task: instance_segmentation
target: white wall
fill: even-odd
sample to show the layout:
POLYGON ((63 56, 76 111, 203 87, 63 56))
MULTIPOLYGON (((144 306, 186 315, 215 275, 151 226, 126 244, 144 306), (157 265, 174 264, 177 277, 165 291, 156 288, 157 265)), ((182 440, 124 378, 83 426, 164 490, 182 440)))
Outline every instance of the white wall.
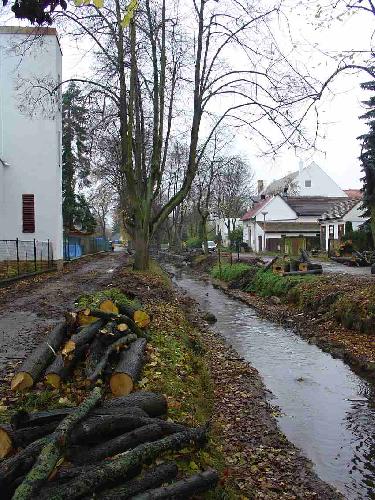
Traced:
MULTIPOLYGON (((228 222, 228 218, 224 219, 224 218, 220 219, 215 220, 215 232, 217 236, 221 231, 222 241, 222 242, 225 246, 229 244, 228 232, 228 228, 227 226, 228 222)), ((239 218, 230 218, 230 231, 234 230, 233 229, 233 223, 235 224, 235 228, 239 228, 243 226, 243 221, 239 218)))
POLYGON ((23 28, 21 33, 17 34, 5 32, 10 29, 0 28, 0 157, 10 165, 5 168, 0 162, 0 239, 43 240, 50 239, 53 243, 54 260, 62 259, 62 237, 63 231, 62 216, 61 167, 61 111, 58 98, 50 104, 51 113, 47 116, 38 107, 32 119, 18 108, 21 103, 29 113, 31 101, 29 91, 26 87, 16 90, 16 84, 26 79, 29 90, 36 77, 45 79, 56 84, 61 78, 61 51, 55 34, 42 35, 23 56, 10 48, 15 44, 30 39, 30 28, 23 28), (35 204, 35 233, 22 233, 22 194, 34 194, 35 204))
POLYGON ((313 196, 336 197, 347 197, 347 195, 336 183, 331 177, 327 174, 313 161, 310 165, 302 169, 299 173, 297 179, 299 185, 298 192, 298 196, 313 196), (311 187, 305 187, 305 181, 311 181, 311 187))
POLYGON ((363 217, 364 211, 365 210, 361 210, 362 201, 361 201, 351 209, 343 218, 344 223, 348 221, 352 222, 353 229, 355 230, 362 224, 370 218, 368 217, 363 217))
POLYGON ((267 212, 266 217, 266 221, 277 221, 296 220, 297 216, 293 209, 279 196, 275 196, 269 200, 269 202, 262 207, 259 212, 256 216, 256 220, 263 222, 264 218, 262 212, 267 212))

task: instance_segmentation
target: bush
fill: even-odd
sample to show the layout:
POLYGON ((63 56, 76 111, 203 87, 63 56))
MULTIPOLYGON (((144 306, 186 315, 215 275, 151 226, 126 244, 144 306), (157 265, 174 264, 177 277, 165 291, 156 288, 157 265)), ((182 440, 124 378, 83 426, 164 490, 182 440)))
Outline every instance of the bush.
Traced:
POLYGON ((202 239, 198 237, 191 237, 186 240, 186 247, 191 249, 196 248, 201 248, 202 244, 202 239))
POLYGON ((233 263, 232 265, 229 263, 222 263, 221 266, 221 273, 219 264, 217 264, 213 267, 211 271, 211 275, 213 278, 220 279, 227 282, 234 280, 239 278, 251 269, 251 266, 243 263, 233 263))

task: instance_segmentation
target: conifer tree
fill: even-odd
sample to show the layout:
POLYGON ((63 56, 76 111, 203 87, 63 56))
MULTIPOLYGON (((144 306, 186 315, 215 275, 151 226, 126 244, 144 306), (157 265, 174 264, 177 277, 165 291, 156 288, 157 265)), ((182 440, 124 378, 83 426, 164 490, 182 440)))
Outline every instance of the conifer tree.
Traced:
POLYGON ((68 229, 73 229, 75 224, 79 223, 85 231, 93 231, 96 225, 95 219, 91 213, 87 202, 84 196, 76 193, 77 184, 81 186, 89 186, 88 176, 90 172, 90 165, 88 152, 88 135, 86 126, 87 118, 87 111, 81 101, 80 96, 80 89, 73 81, 64 94, 62 99, 63 105, 63 112, 62 163, 63 167, 62 176, 63 206, 63 216, 64 226, 68 229))
POLYGON ((363 206, 366 210, 366 216, 370 217, 371 230, 374 242, 375 244, 375 81, 372 81, 361 84, 362 89, 374 92, 374 93, 369 100, 364 102, 368 111, 359 118, 366 120, 369 129, 367 133, 360 136, 359 139, 362 143, 360 159, 362 166, 362 170, 364 174, 363 181, 363 186, 362 190, 363 194, 363 206))

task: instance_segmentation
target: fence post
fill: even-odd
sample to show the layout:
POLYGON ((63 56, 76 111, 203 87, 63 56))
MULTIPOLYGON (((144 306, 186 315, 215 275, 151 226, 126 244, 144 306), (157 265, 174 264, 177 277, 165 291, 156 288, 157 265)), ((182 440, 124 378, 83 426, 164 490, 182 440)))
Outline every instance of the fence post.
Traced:
POLYGON ((48 238, 47 243, 47 269, 51 268, 50 267, 50 241, 48 238))
POLYGON ((37 259, 36 246, 36 242, 35 237, 33 241, 34 249, 34 269, 36 273, 37 270, 37 259))
POLYGON ((20 267, 19 254, 19 241, 17 237, 16 239, 16 250, 17 266, 17 272, 18 276, 20 273, 20 269, 19 265, 20 267))

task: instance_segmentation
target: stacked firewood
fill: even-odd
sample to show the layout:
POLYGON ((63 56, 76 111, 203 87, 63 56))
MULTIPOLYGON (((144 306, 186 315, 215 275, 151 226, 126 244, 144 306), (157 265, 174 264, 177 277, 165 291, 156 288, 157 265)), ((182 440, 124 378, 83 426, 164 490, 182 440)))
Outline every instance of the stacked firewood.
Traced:
POLYGON ((11 381, 11 389, 15 391, 23 391, 30 388, 44 376, 45 383, 55 388, 59 388, 61 383, 68 380, 78 363, 84 362, 84 371, 87 382, 93 384, 101 377, 108 376, 110 389, 114 395, 119 396, 128 394, 133 390, 134 384, 139 377, 142 368, 147 340, 147 334, 144 329, 150 324, 150 317, 145 311, 129 306, 115 304, 110 300, 104 300, 97 309, 84 309, 66 314, 66 321, 59 323, 50 333, 44 342, 34 350, 17 371, 11 381))
POLYGON ((93 498, 109 500, 132 499, 187 498, 215 487, 218 481, 218 473, 213 470, 202 471, 187 478, 181 478, 175 461, 163 461, 163 455, 189 447, 193 449, 204 445, 207 437, 207 428, 190 428, 165 419, 167 412, 167 402, 163 395, 144 392, 135 392, 130 395, 103 401, 100 389, 96 386, 79 407, 59 409, 35 413, 19 412, 12 417, 11 424, 2 427, 2 433, 7 436, 14 454, 0 462, 0 485, 1 499, 26 500, 38 498, 39 500, 93 498))

